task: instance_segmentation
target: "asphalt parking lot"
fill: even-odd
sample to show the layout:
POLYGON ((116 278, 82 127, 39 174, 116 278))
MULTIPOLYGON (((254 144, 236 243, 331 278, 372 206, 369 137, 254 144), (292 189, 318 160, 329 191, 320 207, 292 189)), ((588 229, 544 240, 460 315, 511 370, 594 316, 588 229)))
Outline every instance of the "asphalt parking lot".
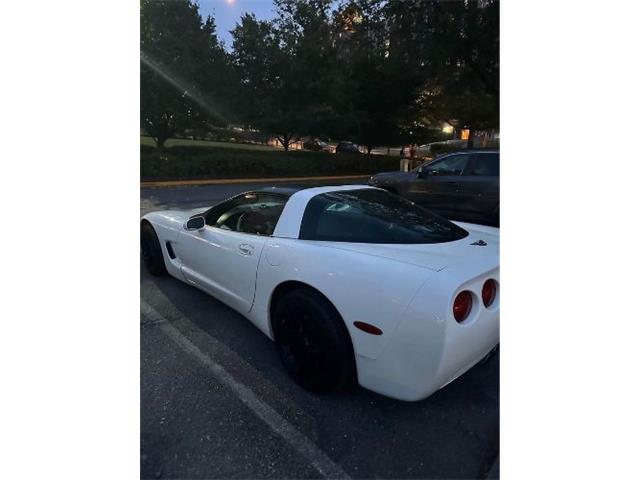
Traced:
MULTIPOLYGON (((141 263, 141 324, 141 478, 321 478, 326 477, 379 478, 486 478, 498 454, 499 444, 499 354, 483 365, 479 365, 424 401, 413 403, 396 401, 355 386, 348 391, 320 396, 308 393, 292 382, 281 367, 271 341, 242 316, 210 296, 173 278, 149 276, 141 263)), ((141 213, 169 208, 194 208, 208 206, 230 195, 256 187, 236 184, 195 187, 153 188, 141 190, 141 213)))

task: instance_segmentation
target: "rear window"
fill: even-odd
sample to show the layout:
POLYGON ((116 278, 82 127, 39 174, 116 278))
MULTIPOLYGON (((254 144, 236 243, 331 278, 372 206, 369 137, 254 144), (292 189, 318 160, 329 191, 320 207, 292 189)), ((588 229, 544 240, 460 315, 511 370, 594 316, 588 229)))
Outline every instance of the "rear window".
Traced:
POLYGON ((393 244, 419 244, 451 242, 466 237, 468 232, 454 224, 405 199, 382 190, 368 189, 331 192, 317 195, 310 200, 303 215, 299 239, 362 243, 393 244))

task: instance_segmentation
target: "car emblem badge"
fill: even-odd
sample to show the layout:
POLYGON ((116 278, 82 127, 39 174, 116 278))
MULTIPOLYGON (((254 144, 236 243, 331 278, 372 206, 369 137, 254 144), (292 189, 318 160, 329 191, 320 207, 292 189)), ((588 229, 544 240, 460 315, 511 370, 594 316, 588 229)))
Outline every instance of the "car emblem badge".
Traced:
POLYGON ((471 243, 471 245, 484 246, 488 245, 486 244, 488 243, 481 239, 475 242, 471 243))

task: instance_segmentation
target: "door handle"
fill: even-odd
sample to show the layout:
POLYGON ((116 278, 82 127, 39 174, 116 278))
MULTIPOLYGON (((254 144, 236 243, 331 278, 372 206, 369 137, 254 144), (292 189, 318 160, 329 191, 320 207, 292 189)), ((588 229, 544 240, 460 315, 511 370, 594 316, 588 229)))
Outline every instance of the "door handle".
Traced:
POLYGON ((239 253, 243 255, 248 256, 252 255, 254 251, 254 247, 252 245, 248 244, 239 244, 238 249, 239 253))
POLYGON ((455 181, 447 181, 449 182, 445 182, 450 185, 459 186, 459 182, 455 181))

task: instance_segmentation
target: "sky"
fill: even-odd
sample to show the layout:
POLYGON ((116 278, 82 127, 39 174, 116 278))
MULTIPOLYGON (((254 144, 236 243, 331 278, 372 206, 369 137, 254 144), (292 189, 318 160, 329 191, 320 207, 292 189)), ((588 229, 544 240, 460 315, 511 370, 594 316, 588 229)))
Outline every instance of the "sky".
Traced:
POLYGON ((200 13, 205 20, 208 15, 214 16, 218 37, 226 44, 226 48, 230 50, 232 41, 229 31, 239 22, 241 17, 245 12, 254 13, 258 20, 271 20, 274 16, 272 0, 198 0, 200 13))

